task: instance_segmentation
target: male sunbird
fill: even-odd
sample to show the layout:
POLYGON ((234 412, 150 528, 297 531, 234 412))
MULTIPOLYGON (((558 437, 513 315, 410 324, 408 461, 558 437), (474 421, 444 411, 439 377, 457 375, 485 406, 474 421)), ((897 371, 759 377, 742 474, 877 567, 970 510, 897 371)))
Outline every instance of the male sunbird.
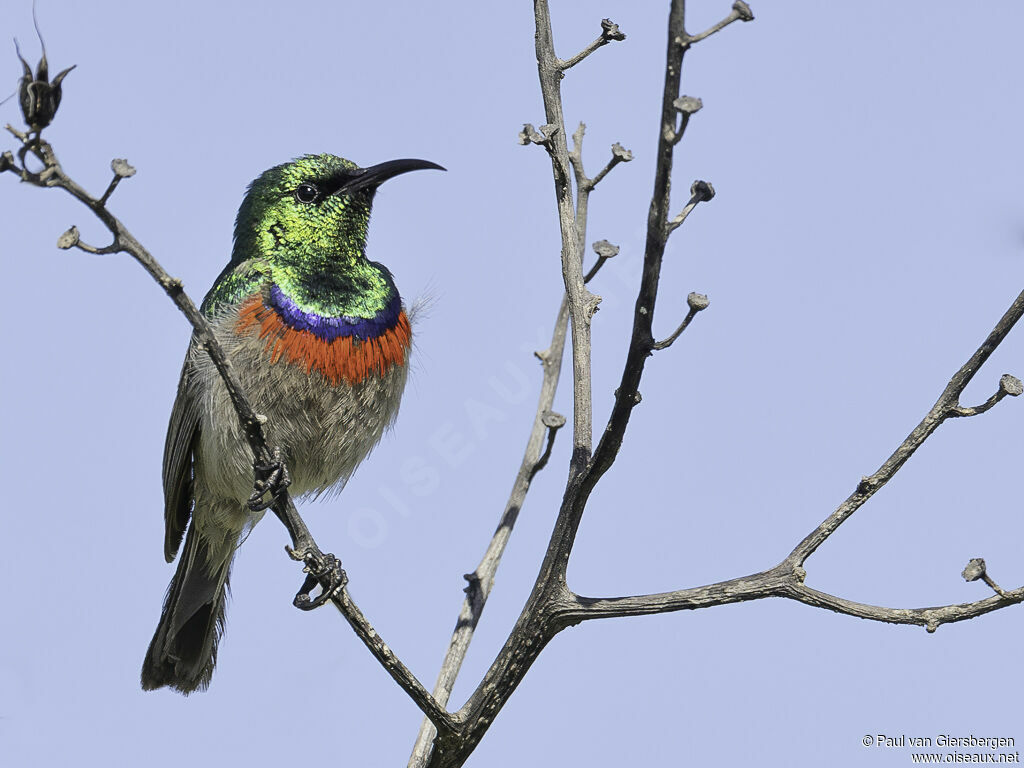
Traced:
MULTIPOLYGON (((414 169, 445 169, 426 160, 402 159, 362 168, 339 156, 308 155, 265 171, 249 187, 236 218, 232 257, 201 305, 255 410, 266 417, 265 432, 269 446, 279 447, 295 495, 314 495, 342 486, 394 420, 407 377, 412 329, 390 271, 367 257, 365 247, 372 202, 380 183, 414 169)), ((251 511, 248 502, 253 490, 253 455, 218 371, 194 338, 187 352, 167 433, 163 464, 165 507, 165 559, 171 563, 185 539, 141 673, 143 689, 169 686, 185 694, 209 686, 224 625, 226 592, 235 550, 263 513, 251 511)))

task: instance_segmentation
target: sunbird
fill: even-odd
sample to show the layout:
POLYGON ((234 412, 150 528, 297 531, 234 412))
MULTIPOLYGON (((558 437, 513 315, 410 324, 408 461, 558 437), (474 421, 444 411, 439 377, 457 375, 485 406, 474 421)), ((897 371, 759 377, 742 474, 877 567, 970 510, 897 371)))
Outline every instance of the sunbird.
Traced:
MULTIPOLYGON (((253 408, 267 418, 264 427, 268 445, 279 448, 296 496, 314 496, 341 487, 394 421, 407 377, 413 332, 390 270, 366 256, 367 233, 374 194, 382 182, 408 171, 444 168, 425 160, 401 159, 362 168, 342 157, 324 154, 304 156, 265 171, 249 186, 236 218, 232 256, 200 307, 232 365, 253 408)), ((187 351, 167 432, 163 463, 165 522, 164 556, 169 563, 181 551, 141 673, 142 688, 149 690, 168 686, 184 694, 209 687, 224 626, 228 579, 236 550, 263 513, 252 511, 248 503, 254 487, 253 455, 217 369, 194 336, 187 351)))

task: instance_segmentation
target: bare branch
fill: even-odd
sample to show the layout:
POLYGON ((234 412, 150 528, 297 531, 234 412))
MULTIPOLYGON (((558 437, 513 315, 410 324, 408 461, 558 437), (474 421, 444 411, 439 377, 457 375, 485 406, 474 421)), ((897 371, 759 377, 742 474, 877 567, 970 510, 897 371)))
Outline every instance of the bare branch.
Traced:
POLYGON ((933 632, 942 624, 964 621, 1006 607, 1024 602, 1024 587, 1005 592, 996 588, 997 596, 971 603, 921 608, 890 608, 855 602, 808 587, 803 582, 805 574, 802 568, 784 562, 775 568, 753 575, 688 589, 639 596, 608 598, 595 598, 573 595, 571 600, 560 606, 558 621, 573 624, 588 620, 649 615, 686 610, 693 610, 771 597, 782 597, 839 613, 869 620, 895 624, 915 624, 933 632))
MULTIPOLYGON (((569 158, 574 171, 577 183, 577 197, 584 199, 584 219, 585 217, 585 203, 586 197, 607 174, 617 165, 622 162, 630 162, 633 158, 633 153, 616 142, 611 148, 612 156, 602 170, 592 179, 586 176, 582 160, 582 144, 586 126, 581 121, 573 136, 573 148, 569 153, 569 158)), ((578 203, 577 210, 577 217, 581 216, 578 203)))
POLYGON ((553 449, 558 430, 565 425, 566 421, 565 417, 561 414, 552 411, 548 411, 541 417, 544 424, 548 429, 547 435, 548 435, 545 451, 533 466, 530 472, 530 481, 546 466, 550 459, 553 449))
MULTIPOLYGON (((447 702, 494 582, 496 572, 533 477, 545 466, 553 448, 556 432, 565 424, 565 417, 550 411, 559 378, 564 352, 569 311, 567 298, 563 297, 548 350, 535 353, 544 366, 544 375, 533 428, 515 485, 497 529, 480 563, 473 573, 467 575, 466 595, 434 689, 434 696, 444 706, 447 702), (542 426, 547 428, 548 440, 544 454, 539 456, 540 442, 544 433, 542 426)), ((573 135, 573 150, 567 154, 577 180, 577 195, 574 226, 581 249, 586 232, 588 197, 594 186, 583 172, 582 147, 586 126, 581 121, 573 135)), ((421 768, 432 758, 436 731, 426 719, 422 724, 408 764, 409 768, 421 768)), ((604 239, 593 244, 598 259, 583 278, 585 284, 594 278, 606 261, 618 254, 619 248, 604 239)), ((531 126, 525 126, 520 138, 536 134, 531 126)), ((632 158, 620 157, 618 162, 625 162, 632 158)))
POLYGON ((559 126, 551 124, 542 125, 539 130, 535 129, 533 125, 529 123, 525 123, 522 129, 517 136, 518 142, 522 145, 534 144, 542 146, 550 152, 552 151, 551 140, 555 133, 559 130, 559 126))
POLYGON ((566 142, 560 85, 562 74, 554 48, 547 0, 534 0, 536 27, 536 54, 547 123, 557 127, 550 137, 549 146, 562 240, 561 263, 569 307, 572 344, 574 397, 573 432, 574 445, 571 474, 580 474, 589 460, 592 450, 592 398, 590 374, 591 341, 590 336, 591 319, 600 299, 587 290, 583 282, 582 263, 582 243, 577 222, 579 214, 574 203, 570 179, 570 160, 566 142))
POLYGON ((573 145, 572 149, 568 151, 568 157, 575 176, 577 189, 577 218, 579 214, 580 200, 582 196, 585 213, 586 201, 586 196, 589 192, 591 181, 585 174, 582 158, 582 149, 586 128, 585 123, 581 121, 572 135, 573 145))
POLYGON ((709 301, 706 295, 695 293, 690 293, 687 298, 687 302, 689 307, 689 311, 680 325, 672 334, 663 341, 654 343, 651 347, 655 350, 662 350, 668 348, 686 329, 696 314, 705 309, 709 306, 709 301))
MULTIPOLYGON (((568 301, 563 297, 556 319, 548 349, 535 353, 542 364, 543 375, 534 422, 516 479, 495 533, 476 569, 466 576, 467 584, 465 597, 433 691, 433 697, 443 708, 447 703, 494 583, 496 573, 533 478, 548 461, 558 429, 565 423, 565 418, 551 411, 560 376, 567 333, 568 301), (547 449, 541 454, 545 434, 548 434, 547 449)), ((409 762, 409 768, 419 768, 427 764, 437 732, 432 722, 425 720, 421 725, 409 762)))
MULTIPOLYGON (((581 601, 566 588, 565 569, 589 493, 616 457, 632 409, 639 400, 637 386, 654 343, 651 324, 666 237, 669 179, 671 171, 680 69, 685 48, 670 42, 683 30, 684 1, 673 0, 670 18, 670 33, 660 137, 641 288, 635 308, 633 332, 622 379, 608 425, 583 475, 571 475, 538 579, 511 635, 469 700, 455 717, 466 725, 458 740, 438 740, 431 766, 460 766, 548 641, 564 627, 595 615, 628 615, 684 609, 770 596, 785 597, 856 615, 888 621, 922 623, 932 629, 945 621, 961 620, 1014 602, 1001 597, 966 606, 910 611, 865 606, 812 590, 803 584, 804 572, 801 563, 788 558, 770 572, 712 586, 699 593, 691 590, 655 596, 594 601, 581 608, 581 601)), ((537 0, 538 46, 550 32, 545 2, 537 0)), ((545 81, 540 53, 542 86, 545 81)), ((560 181, 556 167, 556 188, 560 181)))
MULTIPOLYGON (((647 359, 655 342, 652 327, 662 262, 668 235, 668 214, 670 203, 670 187, 675 143, 675 126, 677 118, 682 68, 686 48, 675 43, 678 37, 685 34, 685 0, 671 0, 658 146, 656 151, 653 189, 647 224, 647 232, 641 281, 634 310, 633 324, 621 380, 615 392, 615 403, 580 489, 580 497, 573 500, 573 516, 581 516, 587 497, 614 461, 621 445, 633 409, 639 401, 638 389, 647 359)), ((702 197, 712 190, 708 184, 708 189, 699 191, 702 197)))
POLYGON ((80 239, 80 234, 76 226, 72 226, 59 237, 56 244, 57 248, 64 250, 72 248, 76 248, 90 254, 97 255, 102 255, 117 252, 117 245, 116 240, 109 245, 101 248, 94 247, 86 243, 80 239))
POLYGON ((5 125, 5 129, 18 139, 25 144, 27 144, 29 139, 28 134, 20 131, 8 123, 5 125))
POLYGON ((948 416, 953 417, 970 417, 986 412, 1006 396, 1019 396, 1024 390, 1024 386, 1020 380, 1009 374, 1004 374, 1001 378, 997 392, 980 405, 972 407, 951 406, 948 416))
POLYGON ((725 18, 704 31, 696 35, 690 35, 684 34, 676 38, 677 44, 686 48, 697 42, 705 39, 716 33, 733 22, 740 20, 745 22, 752 21, 754 17, 749 5, 741 0, 737 0, 733 4, 731 13, 725 18))
POLYGON ((668 592, 626 597, 600 598, 586 597, 574 594, 563 610, 562 620, 571 625, 587 620, 649 615, 684 610, 692 610, 777 596, 793 576, 777 569, 699 587, 668 592))
POLYGON ((111 169, 114 175, 105 192, 98 201, 100 205, 105 205, 117 186, 123 178, 128 178, 135 175, 136 169, 123 159, 115 159, 111 161, 111 169))
MULTIPOLYGON (((576 188, 575 227, 581 255, 584 247, 588 216, 589 198, 597 183, 615 165, 620 162, 629 162, 633 154, 616 143, 612 149, 613 157, 597 178, 591 179, 586 175, 582 158, 582 148, 586 125, 581 121, 572 136, 574 146, 567 154, 575 176, 576 188)), ((605 258, 599 250, 599 260, 592 269, 593 274, 601 267, 605 258)), ((590 281, 591 274, 583 277, 584 284, 590 281)), ((617 254, 618 249, 611 245, 617 254)))
POLYGON ((579 53, 567 60, 557 60, 557 67, 562 73, 579 63, 599 48, 613 41, 621 41, 625 39, 626 35, 620 31, 618 25, 606 18, 602 20, 601 25, 602 31, 600 36, 579 53))
MULTIPOLYGON (((542 362, 544 374, 533 429, 512 492, 495 533, 480 563, 472 574, 466 574, 466 595, 432 695, 442 706, 446 705, 494 583, 496 573, 533 478, 549 461, 557 432, 565 423, 565 417, 550 410, 559 381, 567 332, 568 308, 567 300, 563 296, 549 347, 534 354, 542 362), (544 431, 548 431, 547 447, 542 455, 538 455, 544 431)), ((422 723, 408 764, 409 768, 422 768, 431 757, 436 731, 429 719, 422 723)), ((598 258, 585 277, 585 282, 590 282, 607 260, 617 255, 619 248, 605 241, 599 241, 593 245, 598 258)))
POLYGON ((929 633, 936 631, 939 626, 971 619, 996 610, 1021 603, 1024 599, 1024 587, 987 599, 971 603, 912 609, 879 607, 843 599, 798 583, 788 585, 778 596, 790 598, 814 607, 823 608, 839 613, 865 619, 895 624, 912 624, 925 627, 929 633))
MULTIPOLYGON (((472 695, 454 718, 465 725, 457 738, 437 737, 429 765, 433 768, 462 765, 548 641, 566 626, 564 610, 574 602, 565 582, 566 567, 589 494, 616 454, 631 410, 636 401, 636 386, 653 342, 650 325, 665 240, 672 147, 663 126, 673 127, 677 113, 672 103, 679 95, 679 76, 684 51, 672 41, 684 31, 684 0, 671 0, 661 134, 656 161, 655 196, 651 207, 643 273, 624 376, 609 425, 591 459, 590 313, 596 306, 593 296, 584 290, 580 256, 583 240, 579 219, 586 206, 586 191, 579 185, 574 219, 569 177, 571 160, 561 130, 553 136, 551 158, 562 233, 562 264, 572 326, 574 377, 574 447, 567 487, 538 577, 512 633, 472 695)), ((534 0, 538 67, 548 123, 564 126, 560 93, 560 75, 553 49, 548 1, 534 0)), ((578 131, 577 149, 582 144, 582 131, 578 131)), ((582 176, 581 162, 575 172, 582 176)))
POLYGON ((667 223, 665 233, 666 238, 674 231, 685 222, 686 219, 699 202, 712 200, 716 194, 712 185, 708 182, 700 180, 695 180, 690 189, 691 195, 690 199, 684 208, 677 216, 667 223))
MULTIPOLYGON (((874 474, 861 480, 853 493, 827 518, 799 544, 787 558, 787 562, 800 566, 827 538, 877 491, 887 483, 935 430, 948 418, 954 415, 973 415, 969 414, 954 414, 960 395, 980 368, 1024 314, 1024 291, 1022 291, 971 358, 956 372, 932 408, 896 450, 874 474)), ((1017 389, 1015 378, 1003 376, 999 392, 1011 393, 1017 389)), ((987 410, 992 405, 978 406, 987 410)))
MULTIPOLYGON (((75 247, 84 252, 94 255, 104 255, 118 252, 115 244, 102 247, 94 247, 80 240, 75 243, 75 247)), ((59 240, 58 242, 58 247, 61 247, 59 240)))
MULTIPOLYGON (((27 144, 28 140, 28 135, 18 130, 9 123, 5 125, 5 129, 22 142, 27 144)), ((8 152, 4 155, 8 155, 11 153, 8 152)))
POLYGON ((614 143, 611 148, 612 156, 604 167, 594 178, 589 180, 588 185, 591 190, 620 162, 629 162, 633 159, 633 155, 631 151, 622 147, 619 143, 614 143))
POLYGON ((604 264, 619 253, 619 247, 606 240, 601 240, 593 243, 592 247, 599 258, 584 277, 584 282, 589 283, 596 275, 604 264))
MULTIPOLYGON (((593 179, 587 178, 582 158, 582 148, 586 125, 581 121, 573 135, 573 147, 568 155, 576 180, 576 196, 575 225, 579 247, 582 254, 588 216, 589 197, 598 183, 616 165, 621 162, 631 162, 633 154, 616 142, 612 147, 612 157, 602 171, 593 179)), ((588 274, 583 277, 584 284, 588 283, 603 265, 605 261, 618 253, 618 247, 603 240, 593 244, 599 258, 588 274)))
POLYGON ((985 560, 981 558, 975 558, 970 560, 961 575, 966 581, 971 582, 981 579, 1001 597, 1010 597, 1010 594, 1004 591, 988 574, 985 560))
POLYGON ((675 127, 674 122, 672 127, 666 129, 666 139, 673 144, 677 144, 682 140, 691 117, 703 107, 702 99, 688 96, 683 96, 673 101, 673 105, 681 114, 681 120, 679 126, 675 127))
POLYGON ((455 732, 455 724, 451 715, 444 710, 444 705, 433 697, 406 666, 395 655, 375 630, 352 600, 347 590, 343 588, 331 600, 353 629, 357 635, 390 675, 418 706, 441 733, 450 734, 455 732))

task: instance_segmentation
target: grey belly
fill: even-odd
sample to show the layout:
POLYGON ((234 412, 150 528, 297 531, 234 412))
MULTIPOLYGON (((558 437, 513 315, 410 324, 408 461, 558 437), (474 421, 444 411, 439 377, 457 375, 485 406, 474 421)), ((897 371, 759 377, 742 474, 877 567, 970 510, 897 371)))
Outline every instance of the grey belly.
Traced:
MULTIPOLYGON (((270 365, 264 342, 253 335, 237 336, 230 321, 217 322, 215 330, 255 410, 267 418, 264 429, 269 446, 281 448, 293 482, 289 490, 295 495, 316 495, 341 488, 357 466, 375 446, 396 417, 409 366, 394 366, 383 377, 371 376, 355 386, 330 384, 319 372, 305 373, 305 369, 282 360, 270 365)), ((200 444, 197 448, 195 475, 197 508, 202 497, 214 497, 222 508, 225 501, 234 500, 238 505, 241 525, 248 516, 243 510, 253 487, 253 456, 221 378, 206 353, 192 349, 191 358, 197 374, 194 378, 203 407, 200 444)))

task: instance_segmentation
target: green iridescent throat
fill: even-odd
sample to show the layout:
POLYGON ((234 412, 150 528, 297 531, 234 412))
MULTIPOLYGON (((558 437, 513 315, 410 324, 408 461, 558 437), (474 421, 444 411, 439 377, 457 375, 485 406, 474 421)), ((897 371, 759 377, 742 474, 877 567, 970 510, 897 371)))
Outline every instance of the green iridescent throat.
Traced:
POLYGON ((300 201, 296 193, 301 184, 327 190, 333 180, 357 167, 351 162, 332 155, 311 155, 269 170, 251 184, 237 216, 232 259, 204 301, 204 311, 211 314, 225 304, 236 304, 266 284, 275 283, 302 311, 328 317, 372 318, 387 308, 397 292, 387 268, 366 259, 365 246, 373 191, 351 195, 321 194, 314 203, 300 201))

